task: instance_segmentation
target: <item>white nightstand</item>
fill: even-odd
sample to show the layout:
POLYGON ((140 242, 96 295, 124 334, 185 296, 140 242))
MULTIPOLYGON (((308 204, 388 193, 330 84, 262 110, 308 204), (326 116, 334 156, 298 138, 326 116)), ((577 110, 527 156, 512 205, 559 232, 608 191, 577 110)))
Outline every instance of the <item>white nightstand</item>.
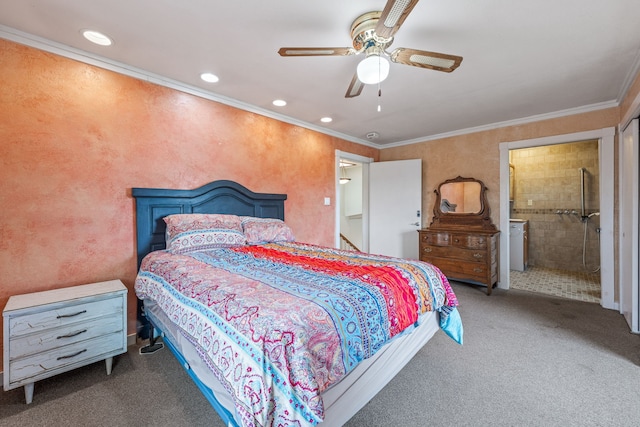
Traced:
POLYGON ((32 403, 34 382, 64 372, 102 360, 106 362, 107 375, 111 374, 113 357, 127 351, 127 303, 126 298, 127 290, 120 280, 103 282, 20 295, 10 297, 3 311, 4 328, 3 343, 4 391, 24 386, 26 403, 32 403))

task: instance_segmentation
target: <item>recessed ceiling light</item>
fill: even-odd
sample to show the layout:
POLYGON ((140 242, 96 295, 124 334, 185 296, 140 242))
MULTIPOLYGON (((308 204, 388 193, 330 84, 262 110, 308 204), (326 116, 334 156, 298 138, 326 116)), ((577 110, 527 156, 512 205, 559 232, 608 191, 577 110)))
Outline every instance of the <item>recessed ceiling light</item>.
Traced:
POLYGON ((279 99, 277 99, 272 102, 274 106, 282 107, 287 105, 287 102, 283 100, 279 99))
POLYGON ((112 44, 112 40, 107 36, 99 32, 92 30, 83 30, 82 35, 88 40, 93 43, 103 46, 109 46, 112 44))
POLYGON ((210 83, 215 83, 219 81, 219 77, 214 74, 210 73, 202 73, 200 76, 203 81, 210 83))
POLYGON ((328 123, 332 122, 332 118, 330 117, 324 117, 319 120, 324 123, 328 123))

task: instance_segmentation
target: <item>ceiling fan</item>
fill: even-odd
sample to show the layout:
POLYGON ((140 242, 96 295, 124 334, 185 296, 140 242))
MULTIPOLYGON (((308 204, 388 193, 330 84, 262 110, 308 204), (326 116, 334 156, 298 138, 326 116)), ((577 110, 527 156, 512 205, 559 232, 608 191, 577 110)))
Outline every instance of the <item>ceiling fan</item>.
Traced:
POLYGON ((286 57, 307 56, 345 56, 365 54, 365 59, 360 62, 346 93, 345 97, 350 98, 359 96, 365 84, 376 84, 382 81, 389 75, 389 61, 406 65, 446 72, 451 72, 459 66, 463 58, 459 56, 406 48, 397 48, 390 53, 385 50, 393 43, 393 37, 419 0, 388 0, 383 11, 368 12, 356 18, 351 27, 352 47, 337 48, 333 47, 283 47, 277 52, 282 56, 286 57))

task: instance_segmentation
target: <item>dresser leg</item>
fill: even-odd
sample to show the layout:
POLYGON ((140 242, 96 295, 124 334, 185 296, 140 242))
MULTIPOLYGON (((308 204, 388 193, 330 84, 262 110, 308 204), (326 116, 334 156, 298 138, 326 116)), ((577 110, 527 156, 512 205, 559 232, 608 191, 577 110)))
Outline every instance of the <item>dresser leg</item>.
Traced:
POLYGON ((31 404, 33 399, 34 385, 34 383, 24 384, 24 388, 26 404, 31 404))
POLYGON ((106 370, 107 375, 110 375, 112 371, 113 361, 113 357, 105 358, 106 370))

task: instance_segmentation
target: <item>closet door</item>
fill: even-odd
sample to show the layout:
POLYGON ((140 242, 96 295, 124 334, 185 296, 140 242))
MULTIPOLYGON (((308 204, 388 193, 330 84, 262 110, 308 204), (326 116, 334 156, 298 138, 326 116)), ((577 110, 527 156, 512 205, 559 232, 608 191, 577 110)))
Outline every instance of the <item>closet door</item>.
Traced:
POLYGON ((639 120, 635 119, 623 130, 620 148, 620 172, 619 181, 620 217, 620 293, 620 310, 630 327, 632 332, 640 333, 638 276, 639 262, 638 240, 639 234, 638 198, 639 190, 639 162, 640 158, 639 141, 639 120))

